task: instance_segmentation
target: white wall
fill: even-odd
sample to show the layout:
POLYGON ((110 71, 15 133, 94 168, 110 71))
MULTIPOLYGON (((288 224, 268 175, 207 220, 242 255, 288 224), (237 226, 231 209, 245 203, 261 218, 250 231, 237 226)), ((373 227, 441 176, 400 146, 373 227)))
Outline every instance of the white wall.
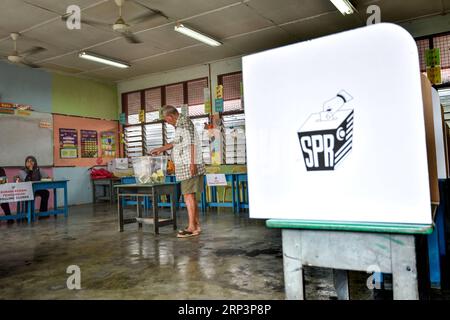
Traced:
POLYGON ((211 71, 211 88, 215 88, 217 84, 217 79, 218 75, 241 71, 242 67, 241 57, 236 57, 201 65, 197 65, 180 69, 164 72, 151 74, 124 81, 118 82, 117 89, 118 87, 119 110, 120 114, 122 112, 121 99, 122 93, 160 86, 195 79, 206 77, 209 77, 209 68, 211 71))

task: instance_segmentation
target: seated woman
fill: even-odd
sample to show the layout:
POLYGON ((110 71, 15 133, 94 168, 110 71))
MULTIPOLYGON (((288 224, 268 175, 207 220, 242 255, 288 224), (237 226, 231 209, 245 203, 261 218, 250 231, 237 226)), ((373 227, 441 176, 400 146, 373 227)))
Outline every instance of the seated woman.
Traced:
MULTIPOLYGON (((9 203, 1 203, 0 205, 2 209, 3 210, 5 215, 10 215, 11 213, 9 205, 9 203)), ((6 183, 6 179, 4 180, 1 178, 6 178, 6 173, 4 169, 5 168, 0 167, 0 183, 6 183), (3 181, 5 182, 2 182, 3 181)), ((11 220, 8 220, 8 223, 12 223, 15 221, 11 220)))
MULTIPOLYGON (((19 171, 19 179, 24 182, 29 181, 41 181, 41 179, 45 179, 50 177, 45 172, 40 170, 38 166, 36 158, 33 156, 27 156, 25 162, 25 167, 19 171)), ((50 195, 48 190, 39 190, 35 192, 35 197, 38 196, 41 198, 40 208, 40 212, 44 212, 48 211, 48 205, 49 195, 50 195)))

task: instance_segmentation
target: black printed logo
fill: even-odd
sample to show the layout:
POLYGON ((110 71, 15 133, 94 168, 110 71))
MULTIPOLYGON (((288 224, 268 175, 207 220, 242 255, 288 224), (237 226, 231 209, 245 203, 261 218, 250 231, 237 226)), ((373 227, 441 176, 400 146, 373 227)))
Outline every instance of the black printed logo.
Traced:
POLYGON ((347 105, 354 98, 343 89, 333 98, 324 103, 322 112, 312 114, 309 118, 298 131, 298 135, 307 171, 332 171, 345 159, 352 149, 353 137, 353 129, 354 111, 347 105))

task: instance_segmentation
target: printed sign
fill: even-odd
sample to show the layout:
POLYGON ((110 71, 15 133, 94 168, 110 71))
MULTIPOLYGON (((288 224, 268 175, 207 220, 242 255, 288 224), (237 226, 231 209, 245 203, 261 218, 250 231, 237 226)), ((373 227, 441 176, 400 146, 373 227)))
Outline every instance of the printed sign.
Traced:
POLYGON ((441 71, 441 67, 440 66, 437 66, 433 67, 427 67, 427 76, 431 83, 434 84, 438 84, 442 83, 441 71))
POLYGON ((81 130, 81 157, 84 158, 97 158, 98 156, 98 146, 97 131, 89 130, 81 130))
POLYGON ((26 110, 22 110, 18 109, 16 113, 17 115, 24 116, 31 116, 31 111, 26 110))
POLYGON ((229 185, 227 183, 225 174, 207 174, 206 177, 208 186, 225 186, 229 185))
POLYGON ((69 158, 72 159, 78 157, 78 131, 75 129, 59 128, 59 136, 60 158, 63 159, 69 158))
POLYGON ((77 149, 69 148, 63 148, 61 149, 60 150, 60 158, 63 159, 74 159, 78 158, 78 151, 77 149))
POLYGON ((425 56, 426 64, 427 76, 432 84, 438 84, 442 83, 441 72, 441 61, 440 50, 439 48, 435 48, 433 49, 429 49, 425 50, 425 56))
POLYGON ((246 133, 250 217, 261 219, 287 219, 323 222, 405 224, 432 225, 431 203, 420 67, 415 42, 407 31, 395 24, 381 23, 242 57, 246 106, 246 133), (338 63, 335 57, 346 57, 347 63, 338 63))
POLYGON ((23 182, 21 183, 12 183, 0 184, 0 203, 12 202, 27 201, 34 199, 34 195, 31 182, 23 182))
POLYGON ((101 142, 102 156, 105 157, 109 157, 114 158, 116 155, 116 136, 114 132, 102 132, 101 135, 101 142))
POLYGON ((312 114, 299 130, 298 135, 307 171, 321 170, 323 171, 330 170, 334 170, 337 165, 349 154, 352 149, 353 135, 353 109, 347 108, 343 109, 344 106, 354 98, 343 89, 332 99, 324 103, 322 112, 312 114))
POLYGON ((139 115, 139 122, 141 123, 145 123, 145 110, 140 110, 139 115))
POLYGON ((426 66, 428 67, 432 67, 436 66, 441 65, 440 49, 439 48, 435 48, 433 49, 427 49, 425 50, 425 54, 426 66))
POLYGON ((119 116, 119 121, 121 125, 126 125, 127 123, 126 115, 125 113, 121 113, 119 116))
POLYGON ((215 107, 214 109, 215 113, 223 112, 223 110, 224 102, 222 98, 218 99, 215 99, 215 107))
POLYGON ((216 94, 215 98, 218 99, 223 99, 223 85, 219 85, 217 86, 216 87, 216 94))
POLYGON ((204 98, 205 110, 205 114, 209 114, 213 111, 212 110, 211 96, 209 88, 204 88, 204 98))
POLYGON ((41 120, 39 124, 39 127, 42 128, 52 128, 52 123, 48 121, 42 120, 41 120))
POLYGON ((181 106, 181 114, 187 117, 188 115, 188 106, 189 105, 185 104, 181 106))

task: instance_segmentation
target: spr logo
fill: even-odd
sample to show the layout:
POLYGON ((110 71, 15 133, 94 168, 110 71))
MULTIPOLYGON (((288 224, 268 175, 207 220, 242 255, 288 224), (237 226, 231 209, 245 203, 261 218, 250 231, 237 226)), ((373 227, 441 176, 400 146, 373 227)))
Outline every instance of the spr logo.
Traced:
POLYGON ((298 135, 307 171, 333 171, 346 157, 352 149, 354 112, 348 104, 354 98, 343 89, 333 98, 327 101, 323 105, 323 111, 312 114, 298 131, 298 135))

